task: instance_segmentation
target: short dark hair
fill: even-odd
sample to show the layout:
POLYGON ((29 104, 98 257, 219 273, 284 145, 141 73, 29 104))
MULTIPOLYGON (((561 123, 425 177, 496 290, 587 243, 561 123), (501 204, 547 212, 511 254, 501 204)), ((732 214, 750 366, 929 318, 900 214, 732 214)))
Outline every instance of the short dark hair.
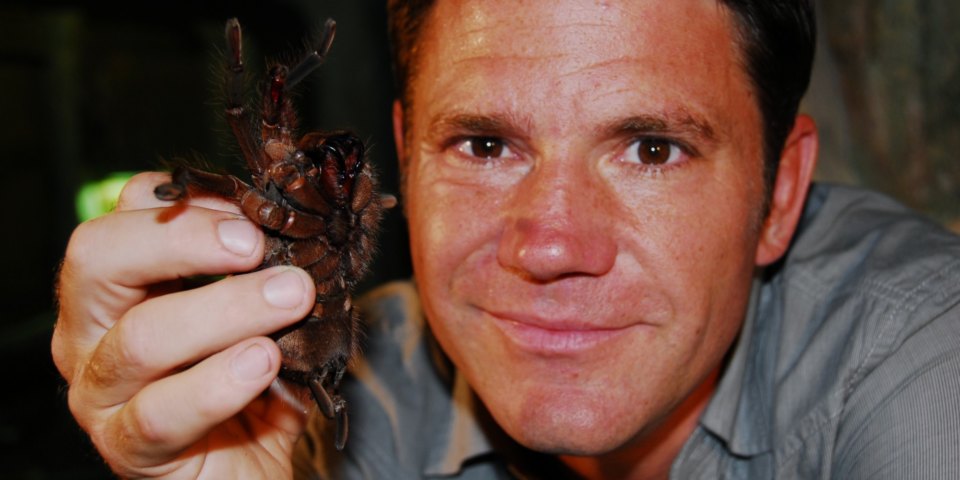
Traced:
POLYGON ((743 49, 745 68, 753 83, 764 125, 765 179, 769 190, 775 179, 779 157, 797 114, 800 102, 809 85, 815 51, 816 27, 813 0, 718 0, 733 12, 739 25, 739 40, 743 49))
MULTIPOLYGON (((765 182, 769 191, 774 182, 780 154, 798 111, 799 104, 809 84, 815 50, 816 32, 813 0, 717 0, 735 15, 738 25, 738 40, 742 46, 744 66, 753 83, 764 125, 763 144, 765 182)), ((406 106, 410 99, 410 79, 416 74, 417 40, 435 0, 387 0, 388 26, 395 80, 400 99, 406 106)))

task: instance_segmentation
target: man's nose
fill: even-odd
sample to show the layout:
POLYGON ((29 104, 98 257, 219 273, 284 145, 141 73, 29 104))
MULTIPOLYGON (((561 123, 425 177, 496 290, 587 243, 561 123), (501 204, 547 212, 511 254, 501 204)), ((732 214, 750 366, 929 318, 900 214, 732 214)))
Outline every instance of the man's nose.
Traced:
POLYGON ((612 270, 617 254, 617 245, 612 235, 610 203, 605 201, 605 192, 600 181, 586 172, 568 166, 540 165, 528 174, 516 187, 511 199, 504 231, 498 247, 498 261, 504 267, 537 281, 546 282, 574 275, 600 276, 612 270))

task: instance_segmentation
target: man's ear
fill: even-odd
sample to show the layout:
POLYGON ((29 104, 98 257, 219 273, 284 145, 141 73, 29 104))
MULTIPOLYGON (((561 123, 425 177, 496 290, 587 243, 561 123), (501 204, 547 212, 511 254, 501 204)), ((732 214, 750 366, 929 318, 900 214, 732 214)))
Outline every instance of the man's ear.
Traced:
POLYGON ((756 254, 755 261, 758 266, 765 266, 775 262, 784 254, 790 243, 802 213, 816 164, 818 145, 818 136, 816 126, 812 118, 806 115, 798 115, 782 152, 770 200, 770 209, 761 231, 756 254))
POLYGON ((404 150, 404 114, 402 105, 400 100, 394 100, 392 108, 393 133, 396 151, 401 173, 406 169, 406 156, 404 150))

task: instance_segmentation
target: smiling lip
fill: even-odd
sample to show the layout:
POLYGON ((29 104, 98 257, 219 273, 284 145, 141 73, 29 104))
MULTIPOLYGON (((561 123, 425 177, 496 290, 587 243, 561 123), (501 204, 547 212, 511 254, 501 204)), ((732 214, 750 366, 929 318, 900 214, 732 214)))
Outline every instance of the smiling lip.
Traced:
POLYGON ((566 355, 578 353, 593 349, 624 334, 629 330, 629 326, 612 328, 603 328, 572 321, 553 320, 549 321, 527 315, 487 311, 487 314, 494 319, 494 324, 516 345, 525 351, 542 355, 566 355))

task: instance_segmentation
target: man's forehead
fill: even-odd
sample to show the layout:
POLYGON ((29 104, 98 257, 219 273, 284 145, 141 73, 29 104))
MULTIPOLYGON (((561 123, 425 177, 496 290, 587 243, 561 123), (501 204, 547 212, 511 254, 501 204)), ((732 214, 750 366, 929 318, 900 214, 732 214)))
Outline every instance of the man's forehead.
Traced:
MULTIPOLYGON (((448 86, 454 89, 488 92, 487 102, 509 103, 511 96, 522 95, 526 100, 541 93, 544 101, 566 99, 571 95, 589 92, 589 102, 601 100, 605 96, 645 96, 644 105, 655 110, 674 109, 676 100, 695 90, 698 97, 715 97, 736 88, 728 82, 749 85, 735 43, 728 12, 713 0, 643 0, 599 2, 584 0, 501 2, 497 0, 477 2, 463 0, 438 2, 421 51, 425 77, 431 88, 415 93, 434 97, 448 86), (556 79, 551 86, 540 81, 544 78, 556 79)), ((453 96, 445 99, 458 104, 465 98, 453 96)), ((475 96, 472 101, 483 101, 484 96, 475 96)), ((693 104, 689 110, 696 114, 697 107, 693 104)))
POLYGON ((499 56, 507 58, 525 58, 570 57, 579 61, 593 57, 607 57, 603 61, 616 60, 617 50, 624 57, 643 53, 636 48, 639 41, 644 42, 645 51, 658 52, 660 60, 671 58, 669 52, 678 53, 673 59, 679 62, 699 62, 718 53, 708 45, 722 39, 728 45, 735 38, 729 13, 714 0, 673 0, 666 2, 655 0, 610 1, 579 0, 485 1, 455 0, 437 2, 430 23, 443 43, 438 46, 440 58, 458 62, 479 58, 490 59, 499 56))

